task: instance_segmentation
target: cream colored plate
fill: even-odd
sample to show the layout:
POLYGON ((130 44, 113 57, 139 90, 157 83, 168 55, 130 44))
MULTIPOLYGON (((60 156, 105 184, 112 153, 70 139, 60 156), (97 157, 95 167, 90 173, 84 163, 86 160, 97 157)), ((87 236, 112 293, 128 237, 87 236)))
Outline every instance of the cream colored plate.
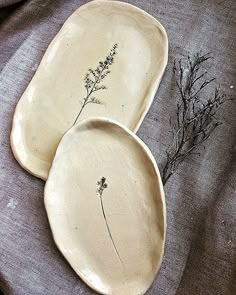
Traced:
POLYGON ((160 23, 142 10, 126 3, 100 0, 91 2, 79 8, 65 23, 48 48, 35 75, 22 96, 17 106, 14 117, 11 138, 11 144, 15 157, 23 167, 31 173, 43 179, 47 179, 48 173, 58 144, 62 136, 73 124, 79 112, 86 93, 84 78, 89 68, 95 69, 100 61, 104 59, 114 44, 118 45, 114 59, 114 63, 110 67, 111 73, 105 78, 103 84, 109 88, 95 93, 101 104, 88 104, 80 115, 79 120, 96 116, 104 116, 117 120, 133 131, 137 131, 152 102, 167 63, 168 48, 166 32, 160 23))
POLYGON ((162 260, 166 228, 165 215, 165 204, 163 188, 159 172, 154 159, 149 149, 139 138, 126 128, 111 120, 99 118, 101 119, 88 119, 71 128, 64 136, 58 147, 45 188, 45 204, 50 224, 57 246, 79 276, 91 287, 102 294, 127 295, 144 294, 154 280, 162 260), (103 177, 106 188, 101 192, 101 182, 103 177))

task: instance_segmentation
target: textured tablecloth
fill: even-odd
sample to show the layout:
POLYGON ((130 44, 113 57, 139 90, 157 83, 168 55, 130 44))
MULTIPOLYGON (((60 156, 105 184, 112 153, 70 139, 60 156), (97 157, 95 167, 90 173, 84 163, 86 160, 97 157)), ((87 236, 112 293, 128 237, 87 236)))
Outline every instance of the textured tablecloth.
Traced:
MULTIPOLYGON (((9 139, 13 114, 16 104, 33 75, 48 45, 69 15, 88 1, 72 0, 30 0, 26 1, 8 0, 0 0, 0 222, 0 285, 5 288, 6 294, 23 295, 54 295, 95 294, 79 278, 59 252, 53 241, 43 202, 43 194, 44 182, 32 176, 22 169, 14 158, 10 148, 9 139)), ((185 295, 223 295, 236 294, 236 115, 236 103, 232 102, 224 107, 223 114, 225 123, 216 131, 206 145, 201 157, 194 157, 185 162, 165 187, 167 207, 167 236, 164 260, 160 271, 147 294, 164 295, 180 294, 185 295)), ((167 31, 169 39, 169 63, 156 97, 138 133, 142 140, 149 145, 161 170, 165 161, 165 149, 170 140, 169 117, 174 109, 174 97, 175 89, 172 72, 173 60, 202 49, 204 53, 211 51, 214 58, 209 69, 218 79, 227 95, 235 96, 236 82, 236 0, 227 0, 131 0, 127 1, 143 9, 161 21, 167 31)))

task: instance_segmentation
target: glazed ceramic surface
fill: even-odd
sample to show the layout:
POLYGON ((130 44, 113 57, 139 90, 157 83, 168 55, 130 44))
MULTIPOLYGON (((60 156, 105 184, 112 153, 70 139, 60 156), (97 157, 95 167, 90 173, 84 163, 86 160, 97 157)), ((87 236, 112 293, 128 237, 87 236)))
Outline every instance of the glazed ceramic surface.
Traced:
POLYGON ((115 1, 93 1, 79 8, 65 23, 48 48, 32 80, 23 94, 17 106, 14 117, 11 138, 11 144, 15 157, 23 167, 31 173, 41 178, 46 179, 58 144, 62 136, 73 124, 80 110, 86 93, 84 77, 90 68, 94 69, 107 55, 114 44, 118 45, 114 63, 110 68, 111 72, 104 80, 104 84, 108 89, 96 92, 96 96, 101 104, 88 104, 81 114, 79 120, 94 116, 104 116, 117 120, 133 131, 137 130, 151 104, 167 63, 168 46, 166 32, 159 22, 143 11, 131 5, 115 1))
POLYGON ((75 271, 87 284, 101 294, 127 295, 144 294, 154 280, 162 260, 166 228, 165 215, 165 204, 163 188, 159 172, 154 159, 146 145, 134 134, 126 128, 113 121, 102 119, 88 119, 76 125, 66 133, 59 144, 45 188, 45 205, 55 242, 62 253, 75 271), (104 187, 100 185, 103 179, 104 187))

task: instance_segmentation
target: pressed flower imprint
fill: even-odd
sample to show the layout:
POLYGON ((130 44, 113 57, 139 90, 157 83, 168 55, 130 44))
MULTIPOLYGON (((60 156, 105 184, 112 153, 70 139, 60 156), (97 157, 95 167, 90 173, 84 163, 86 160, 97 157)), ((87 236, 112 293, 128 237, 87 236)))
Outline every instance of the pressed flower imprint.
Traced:
POLYGON ((110 51, 110 52, 106 57, 104 61, 100 61, 96 69, 89 69, 87 74, 86 74, 84 79, 85 83, 86 95, 83 99, 82 105, 80 110, 75 120, 73 126, 77 121, 78 119, 86 105, 91 104, 89 103, 101 104, 101 102, 95 95, 94 97, 94 93, 100 90, 104 90, 108 88, 104 85, 100 83, 106 78, 107 75, 111 73, 110 68, 110 67, 114 62, 114 58, 117 53, 116 49, 117 51, 118 44, 114 44, 110 51))
POLYGON ((99 197, 100 199, 101 207, 104 219, 106 224, 107 230, 111 239, 113 246, 118 257, 122 265, 123 265, 123 263, 120 256, 116 246, 107 220, 105 211, 103 201, 103 192, 108 186, 106 182, 106 178, 104 177, 102 177, 100 181, 97 181, 97 188, 96 193, 99 197))

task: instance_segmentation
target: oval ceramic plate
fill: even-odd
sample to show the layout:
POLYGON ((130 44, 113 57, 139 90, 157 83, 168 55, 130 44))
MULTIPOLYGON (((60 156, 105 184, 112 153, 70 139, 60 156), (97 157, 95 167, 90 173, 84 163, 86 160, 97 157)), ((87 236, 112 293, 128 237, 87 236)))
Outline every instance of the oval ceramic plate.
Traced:
POLYGON ((167 63, 168 46, 166 32, 159 22, 143 11, 131 5, 115 1, 103 1, 99 0, 88 3, 77 10, 65 23, 48 48, 35 75, 20 99, 15 112, 11 137, 11 144, 15 157, 25 169, 42 179, 46 179, 58 144, 62 136, 73 124, 79 114, 78 120, 96 116, 104 116, 117 120, 133 131, 137 130, 141 123, 151 104, 167 63), (89 98, 89 102, 80 112, 89 91, 93 90, 89 98), (99 74, 102 81, 93 87, 93 81, 98 80, 99 74), (104 62, 108 62, 108 67, 104 69, 104 62))
POLYGON ((64 136, 59 144, 45 188, 45 204, 50 224, 56 244, 77 274, 91 287, 102 294, 133 295, 144 294, 153 281, 160 266, 163 254, 166 227, 165 216, 165 204, 163 188, 159 172, 154 159, 150 151, 138 137, 126 128, 112 120, 100 118, 101 119, 88 119, 72 127, 64 136))

